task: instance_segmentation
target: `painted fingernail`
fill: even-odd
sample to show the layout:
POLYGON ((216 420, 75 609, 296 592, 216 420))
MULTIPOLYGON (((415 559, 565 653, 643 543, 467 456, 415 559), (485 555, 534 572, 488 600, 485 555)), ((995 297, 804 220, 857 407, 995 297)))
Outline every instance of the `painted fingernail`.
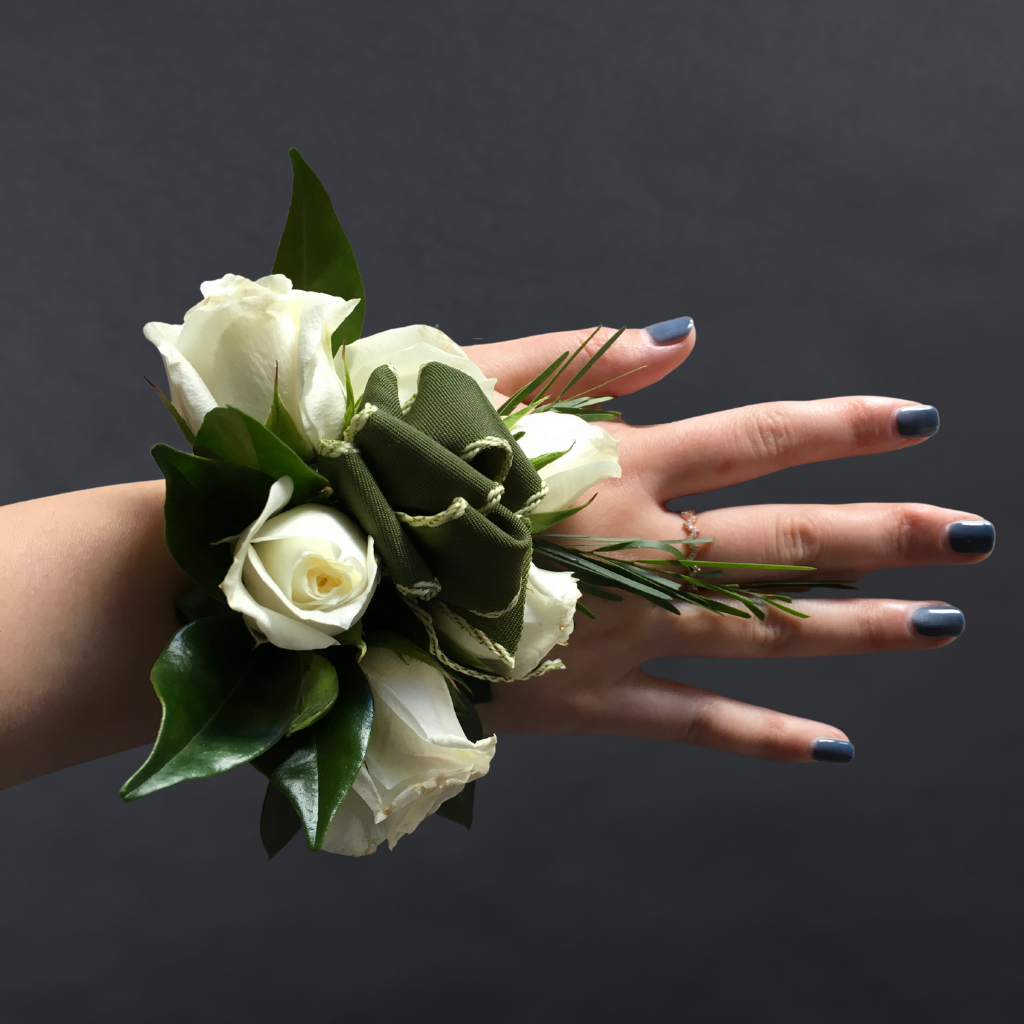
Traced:
POLYGON ((938 432, 940 424, 939 413, 935 407, 928 405, 912 405, 899 408, 896 413, 896 425, 898 434, 903 437, 913 438, 928 437, 932 436, 938 432))
POLYGON ((922 607, 915 610, 912 615, 911 621, 914 628, 919 635, 930 638, 943 638, 958 637, 965 630, 965 618, 961 610, 954 607, 947 606, 943 607, 922 607))
POLYGON ((691 317, 686 316, 650 325, 646 329, 654 342, 661 345, 673 344, 683 340, 690 334, 693 328, 693 321, 691 317))
POLYGON ((854 758, 855 752, 853 744, 848 741, 830 738, 819 738, 814 741, 812 753, 813 760, 821 762, 843 764, 851 762, 854 758))
POLYGON ((951 523, 948 529, 948 538, 951 549, 956 553, 965 554, 989 554, 995 547, 995 529, 993 524, 985 520, 966 520, 951 523))

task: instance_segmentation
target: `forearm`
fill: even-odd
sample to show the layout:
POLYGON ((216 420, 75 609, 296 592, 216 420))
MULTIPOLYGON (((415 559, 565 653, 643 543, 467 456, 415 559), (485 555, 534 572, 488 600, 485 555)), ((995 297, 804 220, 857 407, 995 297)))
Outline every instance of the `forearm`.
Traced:
POLYGON ((172 600, 190 584, 167 553, 163 535, 163 481, 149 481, 57 495, 0 508, 0 645, 0 786, 8 786, 69 766, 152 741, 160 722, 160 706, 148 680, 151 666, 177 627, 172 600))

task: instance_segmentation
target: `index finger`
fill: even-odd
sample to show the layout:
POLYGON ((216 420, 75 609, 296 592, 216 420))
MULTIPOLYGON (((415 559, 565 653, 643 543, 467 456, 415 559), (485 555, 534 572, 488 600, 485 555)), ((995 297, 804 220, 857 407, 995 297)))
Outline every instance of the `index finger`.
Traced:
MULTIPOLYGON (((617 396, 634 392, 661 379, 682 363, 694 348, 696 333, 691 317, 681 317, 639 329, 626 329, 590 370, 571 387, 571 395, 592 393, 617 396)), ((465 352, 488 377, 497 377, 497 391, 511 396, 531 381, 563 353, 573 353, 586 343, 573 362, 558 378, 557 394, 617 330, 608 326, 538 335, 507 341, 467 346, 465 352)))

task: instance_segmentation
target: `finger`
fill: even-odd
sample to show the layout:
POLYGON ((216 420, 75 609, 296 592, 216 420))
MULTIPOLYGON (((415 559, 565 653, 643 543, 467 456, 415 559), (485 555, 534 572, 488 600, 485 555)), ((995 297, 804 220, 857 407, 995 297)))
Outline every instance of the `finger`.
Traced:
MULTIPOLYGON (((881 569, 953 564, 971 564, 986 559, 995 546, 995 528, 990 522, 972 514, 918 503, 867 503, 842 505, 770 505, 737 507, 701 512, 698 516, 699 534, 715 538, 712 543, 700 546, 700 560, 812 566, 818 571, 805 578, 854 579, 881 569)), ((741 578, 780 578, 780 573, 754 574, 744 571, 741 578)), ((676 518, 669 514, 664 517, 664 526, 675 525, 676 518)), ((806 577, 793 573, 794 583, 806 577)), ((741 570, 730 571, 734 579, 741 570)))
POLYGON ((680 683, 654 677, 639 668, 633 670, 628 686, 618 687, 608 693, 600 714, 591 719, 591 731, 683 742, 716 750, 769 760, 800 763, 817 760, 844 763, 853 759, 854 748, 844 733, 832 726, 748 704, 680 683))
MULTIPOLYGON (((681 364, 693 349, 696 333, 691 318, 683 317, 647 328, 625 330, 585 376, 571 387, 571 395, 585 394, 599 387, 599 393, 614 396, 631 393, 659 380, 681 364)), ((545 334, 508 341, 467 346, 466 353, 488 377, 497 377, 497 391, 510 396, 530 382, 564 352, 573 353, 591 336, 587 346, 558 378, 557 394, 614 333, 614 329, 605 327, 545 334)))
POLYGON ((679 656, 740 658, 815 657, 933 649, 951 644, 966 628, 962 611, 944 603, 878 599, 816 599, 795 599, 788 607, 810 617, 799 618, 768 606, 763 621, 754 616, 745 619, 729 615, 717 616, 693 605, 679 605, 679 616, 662 615, 648 618, 647 629, 653 657, 679 656))
POLYGON ((649 492, 662 501, 683 494, 695 494, 749 480, 792 466, 899 449, 919 443, 938 431, 938 413, 933 407, 916 405, 901 399, 866 396, 854 396, 811 401, 787 401, 748 406, 630 432, 622 440, 621 463, 647 478, 649 492))
POLYGON ((854 751, 845 734, 832 726, 750 705, 680 683, 654 677, 634 667, 608 687, 566 686, 535 680, 493 685, 493 701, 478 706, 485 732, 619 735, 688 743, 732 753, 778 761, 803 762, 814 760, 849 761, 854 751))

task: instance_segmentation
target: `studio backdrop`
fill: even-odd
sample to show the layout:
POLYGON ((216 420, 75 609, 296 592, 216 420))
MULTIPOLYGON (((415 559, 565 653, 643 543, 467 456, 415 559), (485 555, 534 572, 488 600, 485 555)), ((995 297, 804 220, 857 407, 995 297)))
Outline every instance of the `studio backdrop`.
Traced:
POLYGON ((1020 1008, 1020 627, 1019 297, 1024 243, 1022 64, 1024 9, 1012 2, 681 2, 359 3, 171 2, 6 4, 0 48, 0 310, 0 502, 157 476, 148 446, 179 439, 142 375, 163 379, 158 355, 140 334, 147 320, 177 322, 206 278, 269 273, 290 190, 289 146, 298 146, 330 190, 367 282, 367 331, 430 323, 465 345, 558 330, 695 317, 699 344, 680 371, 618 406, 631 423, 659 422, 761 401, 875 393, 938 406, 943 430, 925 445, 888 455, 803 467, 711 495, 679 495, 678 508, 780 502, 922 501, 986 516, 1002 530, 996 555, 979 567, 887 572, 863 582, 862 595, 945 600, 965 610, 967 632, 943 651, 820 659, 659 661, 658 674, 841 727, 858 747, 851 766, 770 764, 683 746, 620 738, 501 736, 494 770, 479 784, 473 830, 433 817, 395 850, 359 860, 308 853, 296 842, 268 864, 255 829, 265 781, 249 768, 122 805, 117 790, 145 753, 131 751, 2 792, 0 1012, 12 1024, 203 1020, 562 1021, 688 1020, 1012 1022, 1020 1008))

